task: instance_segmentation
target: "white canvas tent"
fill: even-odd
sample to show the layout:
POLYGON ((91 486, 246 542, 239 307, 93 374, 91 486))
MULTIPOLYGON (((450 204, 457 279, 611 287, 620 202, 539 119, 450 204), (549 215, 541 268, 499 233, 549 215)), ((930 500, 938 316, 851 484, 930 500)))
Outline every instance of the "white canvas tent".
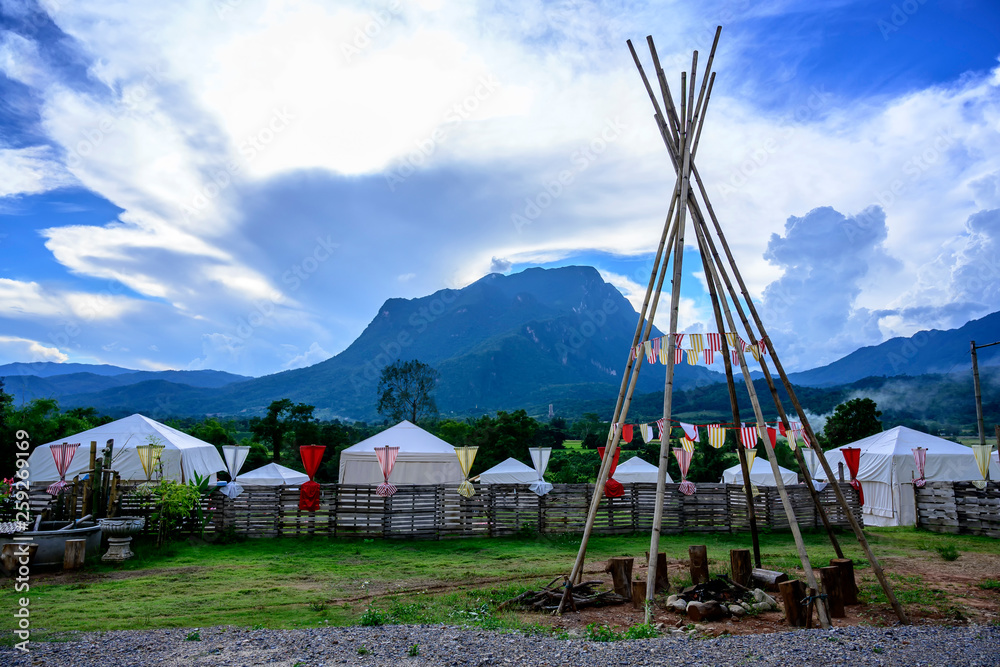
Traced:
POLYGON ((400 448, 390 478, 393 484, 457 484, 463 481, 464 477, 455 451, 455 447, 408 421, 404 421, 341 452, 338 481, 342 484, 377 485, 383 482, 383 477, 375 452, 376 447, 391 446, 400 448))
POLYGON ((538 475, 535 469, 513 458, 509 458, 485 471, 479 475, 479 483, 484 484, 530 484, 537 481, 538 475))
POLYGON ((97 441, 98 454, 109 439, 114 439, 113 462, 112 468, 120 474, 122 480, 143 481, 147 479, 136 448, 150 443, 150 439, 155 439, 165 447, 161 454, 164 480, 186 481, 193 478, 193 473, 213 479, 215 473, 226 470, 226 465, 215 446, 137 413, 128 417, 37 447, 28 458, 31 482, 56 482, 59 478, 50 447, 63 442, 80 445, 66 473, 66 480, 85 472, 89 467, 90 441, 97 441))
POLYGON ((308 475, 272 462, 254 470, 238 475, 235 481, 245 486, 279 486, 284 485, 297 486, 309 481, 308 475))
MULTIPOLYGON (((635 456, 618 465, 613 476, 614 479, 623 484, 636 483, 657 483, 658 468, 637 456, 635 456)), ((674 483, 668 472, 666 478, 666 483, 674 483)))
MULTIPOLYGON (((770 463, 767 459, 761 456, 756 456, 750 471, 751 483, 757 486, 777 486, 770 463)), ((740 464, 727 469, 723 472, 722 483, 744 485, 743 477, 740 464)), ((779 471, 782 481, 786 486, 799 483, 797 473, 779 466, 779 471)))
MULTIPOLYGON (((866 525, 885 526, 915 525, 916 517, 912 480, 919 476, 912 452, 913 448, 922 447, 926 449, 925 480, 930 481, 973 481, 982 479, 971 449, 963 445, 905 427, 899 426, 844 446, 861 449, 857 479, 861 482, 864 495, 863 518, 866 525)), ((844 463, 844 478, 849 480, 849 473, 841 451, 843 447, 827 452, 826 457, 836 475, 839 463, 844 463)), ((1000 467, 991 463, 990 470, 991 479, 1000 479, 1000 467)), ((821 469, 814 473, 818 479, 825 480, 825 475, 821 469)))

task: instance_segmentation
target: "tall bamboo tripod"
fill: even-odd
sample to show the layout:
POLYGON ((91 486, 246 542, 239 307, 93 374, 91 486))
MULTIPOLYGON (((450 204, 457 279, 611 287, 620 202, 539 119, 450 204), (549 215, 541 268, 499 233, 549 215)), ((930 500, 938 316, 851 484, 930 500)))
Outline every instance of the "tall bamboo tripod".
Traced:
MULTIPOLYGON (((716 31, 697 98, 695 94, 699 52, 693 52, 689 81, 687 72, 681 72, 679 106, 675 103, 651 36, 647 40, 661 97, 657 96, 630 41, 628 45, 654 109, 654 117, 677 176, 631 348, 649 340, 668 267, 672 270, 663 411, 666 430, 662 432, 646 594, 646 623, 651 621, 667 469, 677 326, 686 229, 689 217, 702 263, 721 345, 734 424, 741 424, 728 333, 739 334, 732 309, 737 315, 759 362, 782 423, 787 430, 791 428, 763 353, 768 352, 802 426, 804 436, 830 480, 835 478, 759 316, 734 259, 694 161, 715 79, 712 67, 721 32, 721 25, 716 31), (697 199, 700 193, 704 209, 697 199), (725 259, 718 253, 721 246, 725 259)), ((578 554, 568 581, 577 582, 582 576, 586 549, 621 433, 613 424, 625 423, 644 356, 630 351, 603 457, 578 554)), ((803 568, 808 588, 815 594, 820 590, 783 482, 742 345, 733 344, 735 353, 766 453, 803 568)), ((833 483, 835 495, 900 622, 909 623, 839 486, 833 483)), ((737 446, 744 478, 755 559, 759 567, 760 559, 747 459, 741 447, 737 446)), ((796 452, 812 497, 837 554, 844 556, 811 480, 801 452, 796 452)), ((816 605, 821 627, 830 628, 829 614, 821 596, 816 605)), ((568 586, 557 613, 561 612, 570 590, 568 586)))

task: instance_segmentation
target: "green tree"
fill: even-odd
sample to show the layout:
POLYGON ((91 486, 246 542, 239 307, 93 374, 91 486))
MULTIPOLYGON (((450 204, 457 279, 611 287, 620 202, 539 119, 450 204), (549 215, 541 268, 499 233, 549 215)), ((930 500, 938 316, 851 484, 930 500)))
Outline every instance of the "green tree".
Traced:
POLYGON ((278 463, 281 459, 281 452, 287 436, 291 435, 291 445, 296 448, 301 445, 310 444, 322 444, 320 436, 320 427, 313 414, 316 407, 302 403, 294 403, 288 398, 272 401, 268 408, 267 414, 262 418, 253 418, 249 424, 249 429, 258 441, 270 445, 272 454, 272 461, 278 463))
POLYGON ((883 431, 882 424, 878 418, 883 414, 877 408, 876 402, 868 398, 855 398, 839 405, 835 409, 834 413, 826 422, 821 439, 824 450, 842 446, 883 431))
POLYGON ((377 390, 378 394, 377 412, 397 421, 407 419, 416 425, 421 416, 438 414, 437 406, 431 394, 439 377, 438 371, 418 360, 403 361, 397 359, 382 370, 377 390))
POLYGON ((537 421, 527 415, 525 410, 521 409, 513 412, 498 411, 495 418, 485 415, 473 422, 467 441, 469 445, 479 447, 473 469, 475 474, 491 467, 510 457, 526 462, 530 461, 528 448, 536 445, 535 440, 539 425, 537 421))

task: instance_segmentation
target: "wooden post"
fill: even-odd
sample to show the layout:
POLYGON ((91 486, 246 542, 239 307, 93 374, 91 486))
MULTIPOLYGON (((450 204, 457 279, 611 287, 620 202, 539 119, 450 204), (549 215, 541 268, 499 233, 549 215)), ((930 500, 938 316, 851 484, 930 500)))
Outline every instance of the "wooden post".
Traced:
POLYGON ((646 595, 644 582, 640 581, 635 581, 631 587, 631 600, 634 609, 643 609, 646 599, 646 595))
POLYGON ((710 578, 707 551, 707 546, 703 545, 689 546, 690 572, 693 585, 708 582, 710 578))
MULTIPOLYGON (((654 591, 657 593, 669 591, 670 587, 666 557, 665 552, 658 552, 655 567, 655 584, 654 591)), ((649 553, 647 550, 646 554, 647 560, 647 564, 650 564, 649 553)))
POLYGON ((840 575, 841 571, 838 566, 833 565, 819 568, 823 590, 827 597, 827 604, 831 617, 836 618, 844 618, 846 615, 843 597, 842 596, 840 575))
POLYGON ((805 585, 799 580, 790 580, 778 584, 779 591, 781 595, 784 609, 786 622, 789 626, 796 627, 806 627, 806 622, 805 613, 806 609, 802 602, 805 597, 805 585))
POLYGON ((605 572, 611 573, 615 592, 625 598, 631 600, 632 598, 632 585, 631 581, 634 558, 630 557, 614 557, 609 559, 605 567, 605 572))
POLYGON ((731 576, 734 581, 742 586, 748 586, 750 582, 752 569, 750 551, 746 549, 734 549, 730 551, 731 567, 731 576))
POLYGON ((86 554, 86 539, 76 539, 74 540, 66 540, 65 545, 63 570, 73 570, 78 569, 83 566, 86 554))
POLYGON ((854 605, 858 604, 858 591, 854 573, 853 561, 849 559, 840 558, 830 560, 830 565, 840 567, 840 587, 844 605, 854 605))

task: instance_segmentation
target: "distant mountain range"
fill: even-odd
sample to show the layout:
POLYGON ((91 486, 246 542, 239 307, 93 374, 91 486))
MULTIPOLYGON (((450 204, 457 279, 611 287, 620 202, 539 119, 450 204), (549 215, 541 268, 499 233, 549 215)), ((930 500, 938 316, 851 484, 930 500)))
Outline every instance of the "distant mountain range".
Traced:
MULTIPOLYGON (((574 267, 531 269, 512 275, 491 274, 460 290, 442 290, 423 298, 387 300, 361 335, 344 352, 317 364, 256 379, 217 371, 136 371, 110 366, 42 363, 0 365, 7 391, 20 400, 44 397, 57 399, 63 407, 91 406, 112 416, 140 411, 151 416, 262 414, 271 401, 282 398, 315 405, 317 417, 369 420, 379 419, 375 409, 379 370, 395 358, 418 359, 436 368, 441 376, 435 396, 442 415, 465 416, 530 406, 541 415, 550 403, 563 408, 614 403, 638 316, 630 303, 592 267, 574 267)), ((919 375, 968 368, 969 339, 991 342, 1000 330, 1000 312, 954 330, 924 332, 861 349, 827 366, 790 375, 797 385, 820 387, 847 385, 872 376, 919 375)), ((693 390, 722 382, 724 376, 703 366, 679 365, 676 370, 676 389, 693 390)), ((638 393, 663 392, 664 366, 644 366, 636 389, 638 393)), ((1000 365, 999 346, 981 351, 981 366, 1000 365)), ((824 404, 840 393, 823 391, 824 404)), ((691 396, 710 396, 698 389, 691 396)))

